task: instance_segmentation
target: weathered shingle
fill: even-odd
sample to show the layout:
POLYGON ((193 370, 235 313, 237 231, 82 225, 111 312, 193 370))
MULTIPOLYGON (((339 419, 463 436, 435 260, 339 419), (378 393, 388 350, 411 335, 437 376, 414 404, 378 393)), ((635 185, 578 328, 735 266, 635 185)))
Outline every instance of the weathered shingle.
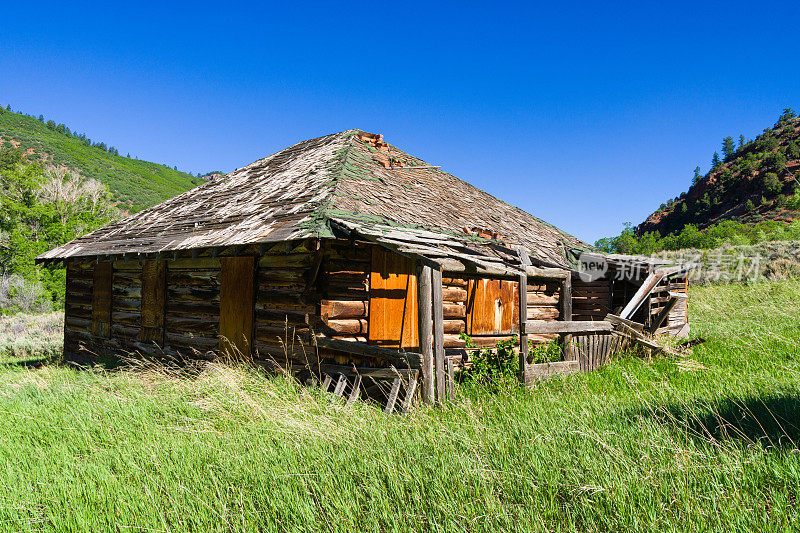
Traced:
POLYGON ((338 220, 354 231, 374 235, 390 228, 402 232, 406 228, 427 229, 473 246, 491 243, 475 235, 491 233, 506 245, 522 245, 539 263, 568 267, 565 249, 588 247, 585 243, 459 179, 385 143, 376 136, 356 130, 342 132, 301 142, 231 173, 220 180, 208 183, 65 244, 40 256, 40 260, 127 253, 148 253, 288 240, 310 237, 332 237, 338 220))

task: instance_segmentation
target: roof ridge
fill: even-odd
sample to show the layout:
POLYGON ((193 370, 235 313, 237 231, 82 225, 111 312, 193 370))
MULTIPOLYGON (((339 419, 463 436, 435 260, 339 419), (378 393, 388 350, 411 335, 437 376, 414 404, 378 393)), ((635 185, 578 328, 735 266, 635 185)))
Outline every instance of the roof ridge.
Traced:
POLYGON ((332 236, 332 229, 329 221, 335 218, 330 212, 335 200, 339 186, 342 180, 347 177, 345 173, 348 171, 348 160, 353 151, 353 145, 352 141, 360 130, 356 129, 352 129, 332 134, 334 136, 343 136, 343 147, 336 151, 334 157, 328 160, 327 166, 329 181, 332 185, 324 201, 311 221, 309 221, 310 230, 314 232, 318 238, 327 237, 332 236))

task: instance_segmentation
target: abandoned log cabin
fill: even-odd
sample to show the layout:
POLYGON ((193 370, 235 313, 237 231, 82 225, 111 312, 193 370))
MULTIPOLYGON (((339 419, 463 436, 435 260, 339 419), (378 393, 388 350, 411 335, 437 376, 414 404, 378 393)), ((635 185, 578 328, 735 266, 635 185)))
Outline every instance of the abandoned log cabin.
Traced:
POLYGON ((606 273, 586 282, 578 274, 579 255, 592 249, 580 240, 383 141, 383 136, 352 129, 302 142, 41 255, 38 262, 64 261, 67 272, 64 354, 66 358, 84 362, 99 354, 127 352, 178 353, 203 357, 233 351, 285 368, 388 368, 421 368, 425 398, 441 395, 446 369, 470 364, 470 353, 461 334, 466 333, 477 347, 489 347, 504 339, 519 339, 524 380, 541 373, 593 368, 603 363, 612 343, 606 315, 627 304, 646 282, 653 286, 627 316, 658 332, 686 333, 686 301, 669 295, 685 291, 685 279, 678 270, 652 278, 662 265, 636 260, 637 276, 619 277, 626 257, 610 258, 606 273), (546 342, 559 335, 565 339, 564 360, 534 365, 528 356, 529 341, 546 342))

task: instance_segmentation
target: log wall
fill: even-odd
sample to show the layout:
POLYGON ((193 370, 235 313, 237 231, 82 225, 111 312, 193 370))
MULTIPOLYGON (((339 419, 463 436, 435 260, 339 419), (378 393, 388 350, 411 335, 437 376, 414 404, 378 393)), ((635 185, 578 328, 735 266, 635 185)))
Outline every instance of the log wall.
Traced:
MULTIPOLYGON (((562 282, 559 280, 546 280, 528 279, 527 288, 527 317, 528 321, 535 320, 549 320, 551 321, 562 320, 561 303, 562 282)), ((529 339, 536 343, 549 342, 555 338, 555 335, 528 335, 529 339)))
MULTIPOLYGON (((249 248, 243 251, 256 255, 252 356, 256 359, 271 359, 279 365, 322 362, 380 366, 380 361, 367 361, 346 353, 315 349, 313 336, 320 334, 339 340, 369 342, 370 279, 373 244, 331 240, 305 240, 249 248)), ((142 311, 144 261, 117 261, 113 263, 110 310, 110 338, 102 338, 92 332, 94 263, 90 261, 67 260, 67 288, 65 330, 65 355, 72 360, 88 360, 90 353, 118 355, 127 352, 165 353, 204 358, 212 357, 219 351, 220 317, 221 259, 203 254, 199 257, 155 260, 148 260, 146 269, 159 273, 154 279, 163 279, 163 289, 148 282, 147 300, 163 307, 161 315, 149 302, 144 318, 142 311), (147 327, 141 327, 146 317, 147 327)), ((465 343, 459 336, 467 330, 468 317, 467 302, 468 279, 444 273, 443 280, 444 347, 450 349, 463 348, 465 343)), ((528 320, 559 320, 560 282, 528 280, 528 320)), ((478 346, 494 346, 498 341, 517 337, 519 320, 518 309, 513 312, 511 334, 475 336, 478 346)), ((534 337, 535 342, 550 339, 534 337)))

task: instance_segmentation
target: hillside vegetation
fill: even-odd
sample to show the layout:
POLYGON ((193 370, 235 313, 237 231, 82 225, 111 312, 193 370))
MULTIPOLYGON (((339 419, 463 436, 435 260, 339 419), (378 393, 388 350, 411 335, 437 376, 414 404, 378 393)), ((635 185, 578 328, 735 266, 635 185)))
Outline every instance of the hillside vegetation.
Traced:
POLYGON ((109 186, 114 201, 125 211, 136 211, 156 204, 192 188, 205 180, 167 166, 118 155, 118 150, 100 141, 93 141, 82 134, 74 133, 65 125, 0 108, 0 139, 23 150, 29 162, 35 162, 42 168, 53 167, 71 170, 88 179, 93 179, 109 186))
POLYGON ((607 252, 640 255, 650 255, 656 252, 689 249, 709 250, 728 246, 743 246, 754 245, 765 242, 800 240, 800 221, 787 222, 773 221, 764 221, 753 224, 748 224, 729 220, 700 229, 693 224, 688 224, 679 232, 672 233, 662 237, 658 232, 646 232, 638 236, 629 223, 619 236, 600 239, 594 244, 600 249, 607 252))
POLYGON ((5 144, 0 147, 0 315, 48 310, 54 305, 63 306, 65 286, 65 269, 52 266, 40 268, 34 264, 34 258, 43 252, 95 229, 120 217, 120 212, 112 202, 108 186, 93 179, 52 167, 44 169, 36 164, 27 162, 21 149, 5 144))
POLYGON ((629 355, 618 356, 599 371, 553 379, 526 391, 510 383, 490 387, 460 386, 454 403, 440 410, 421 408, 406 417, 384 415, 379 408, 359 402, 350 408, 331 396, 246 367, 211 363, 189 369, 144 363, 124 371, 86 370, 48 365, 25 368, 25 359, 5 358, 0 366, 3 415, 0 419, 3 499, 0 508, 0 529, 11 531, 333 531, 787 531, 799 529, 800 359, 800 282, 781 282, 691 288, 690 316, 694 333, 709 339, 686 358, 645 360, 629 355))
POLYGON ((648 232, 656 232, 661 236, 680 232, 685 225, 692 224, 700 229, 728 220, 751 223, 767 220, 790 221, 796 217, 800 208, 800 199, 796 195, 800 183, 794 175, 800 168, 800 120, 792 109, 786 108, 773 127, 765 129, 762 134, 751 140, 745 140, 744 136, 740 136, 737 144, 732 137, 726 137, 722 144, 722 157, 716 151, 712 159, 712 168, 704 177, 700 173, 700 167, 696 168, 693 181, 688 191, 665 203, 636 228, 636 235, 642 235, 648 232))

